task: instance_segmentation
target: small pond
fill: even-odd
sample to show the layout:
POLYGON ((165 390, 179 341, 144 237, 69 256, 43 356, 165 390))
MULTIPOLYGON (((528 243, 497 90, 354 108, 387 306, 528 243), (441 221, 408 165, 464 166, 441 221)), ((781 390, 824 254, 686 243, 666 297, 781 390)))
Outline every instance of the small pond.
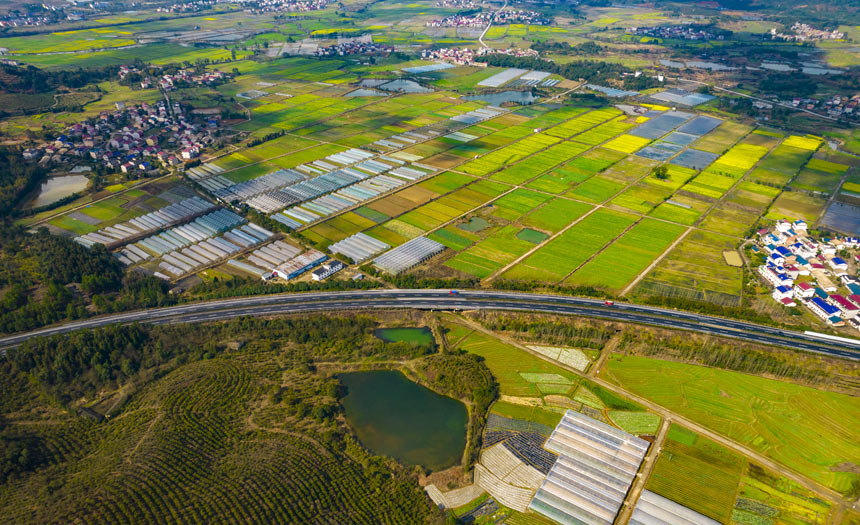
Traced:
POLYGON ((381 97, 386 96, 386 93, 374 89, 368 88, 360 88, 355 90, 344 95, 346 97, 381 97))
POLYGON ((407 327, 405 328, 385 328, 374 330, 374 336, 387 342, 406 342, 416 346, 431 347, 436 344, 430 327, 424 327, 420 328, 414 327, 407 327))
POLYGON ((428 93, 433 92, 433 90, 422 86, 418 83, 414 81, 405 79, 399 79, 379 85, 378 88, 387 91, 409 93, 428 93))
POLYGON ((43 182, 38 195, 32 205, 34 207, 39 207, 51 204, 82 190, 86 188, 89 182, 87 177, 83 175, 68 175, 48 178, 45 182, 43 182))
POLYGON ((498 106, 505 103, 515 103, 525 105, 531 104, 538 99, 529 91, 504 91, 504 92, 489 94, 468 96, 462 97, 468 101, 483 101, 495 106, 498 106))
POLYGON ((375 453, 391 457, 407 465, 420 465, 435 471, 451 467, 460 462, 466 441, 467 409, 461 402, 438 394, 411 381, 398 371, 371 371, 340 374, 338 378, 348 391, 342 401, 347 420, 361 443, 375 453))

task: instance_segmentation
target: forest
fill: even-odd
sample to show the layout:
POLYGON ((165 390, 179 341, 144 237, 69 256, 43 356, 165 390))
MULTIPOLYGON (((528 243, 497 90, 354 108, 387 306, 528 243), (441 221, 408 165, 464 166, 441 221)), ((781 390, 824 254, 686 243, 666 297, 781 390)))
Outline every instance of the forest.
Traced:
MULTIPOLYGON (((0 497, 12 502, 0 522, 85 520, 102 522, 155 521, 205 523, 217 516, 233 515, 237 520, 315 523, 440 523, 446 520, 416 483, 417 471, 369 453, 357 443, 339 415, 341 389, 330 371, 341 363, 408 362, 428 388, 471 403, 471 436, 480 436, 485 414, 498 393, 495 380, 480 358, 466 353, 449 353, 405 343, 387 343, 372 335, 380 320, 362 315, 339 316, 311 315, 276 319, 243 318, 209 325, 117 326, 58 337, 29 340, 0 363, 0 384, 5 392, 0 419, 0 497), (100 422, 81 416, 84 406, 87 413, 108 416, 100 422), (99 457, 97 466, 85 458, 99 457), (158 506, 146 503, 156 497, 158 506), (317 368, 327 362, 324 373, 317 368)), ((467 457, 473 459, 481 442, 475 439, 467 457)))
POLYGON ((105 313, 151 306, 163 306, 175 303, 175 298, 168 294, 167 284, 156 278, 134 272, 124 273, 120 263, 101 245, 88 249, 67 238, 53 235, 44 227, 31 234, 21 226, 0 225, 0 288, 6 289, 0 301, 3 307, 0 313, 0 334, 29 330, 59 321, 83 318, 95 313, 105 313))

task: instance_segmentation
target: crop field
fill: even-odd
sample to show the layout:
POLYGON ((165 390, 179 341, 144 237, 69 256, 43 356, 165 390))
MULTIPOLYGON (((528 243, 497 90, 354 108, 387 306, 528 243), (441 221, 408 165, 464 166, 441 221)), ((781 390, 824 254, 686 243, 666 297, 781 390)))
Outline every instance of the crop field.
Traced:
POLYGON ((635 435, 654 435, 659 428, 661 421, 660 416, 647 412, 633 412, 627 411, 613 410, 608 412, 610 420, 625 431, 635 435))
POLYGON ((494 201, 493 216, 510 221, 519 221, 508 225, 491 234, 467 250, 463 251, 445 263, 448 267, 479 278, 488 277, 530 250, 545 239, 549 233, 554 233, 586 212, 590 206, 565 199, 555 199, 536 209, 547 200, 548 196, 522 189, 518 189, 494 201), (522 226, 527 225, 540 228, 545 232, 527 229, 522 226), (534 214, 538 214, 533 220, 529 220, 534 214))
POLYGON ((698 230, 694 230, 656 266, 635 289, 634 294, 652 294, 694 299, 726 305, 735 306, 739 304, 742 285, 742 273, 740 269, 727 266, 722 259, 721 252, 726 249, 735 249, 736 243, 735 238, 698 230))
POLYGON ((852 462, 860 458, 860 443, 856 439, 856 430, 860 424, 860 400, 850 396, 735 372, 634 356, 622 356, 609 361, 602 375, 626 388, 715 431, 743 444, 784 465, 838 491, 846 491, 860 476, 854 473, 837 471, 830 468, 847 461, 852 462), (653 377, 661 377, 659 382, 652 381, 653 377))
POLYGON ((587 150, 587 146, 571 142, 564 142, 555 145, 528 158, 528 160, 507 168, 492 175, 490 179, 511 184, 521 184, 550 169, 563 163, 587 150))
POLYGON ((615 151, 628 154, 631 154, 637 151, 651 142, 651 140, 646 138, 629 135, 622 135, 606 143, 603 147, 615 151))
POLYGON ((609 121, 594 127, 572 138, 574 141, 593 146, 601 144, 632 128, 634 124, 626 121, 628 117, 620 116, 609 121))
POLYGON ((743 458, 712 441, 673 423, 671 427, 662 451, 647 484, 646 489, 677 502, 697 512, 723 523, 730 523, 736 492, 745 463, 743 458))
POLYGON ((564 199, 555 199, 524 217, 521 221, 526 226, 550 233, 555 233, 561 230, 564 226, 577 219, 591 209, 589 205, 575 201, 564 199))
POLYGON ((527 258, 503 274, 505 279, 553 282, 559 282, 565 279, 572 271, 585 262, 595 253, 635 222, 636 217, 628 214, 601 209, 586 217, 554 239, 548 242, 527 258))
POLYGON ((693 143, 691 147, 696 149, 713 153, 721 154, 750 132, 752 128, 743 124, 732 121, 724 121, 718 128, 693 143))
POLYGON ((716 232, 739 237, 743 236, 765 211, 772 201, 781 192, 778 188, 745 181, 738 184, 708 215, 701 223, 701 227, 716 232))
POLYGON ((793 135, 785 139, 783 145, 807 150, 811 151, 815 151, 823 142, 820 138, 812 136, 799 136, 793 135))
POLYGON ((557 125, 546 131, 547 134, 561 138, 568 138, 581 133, 608 120, 622 115, 621 111, 614 108, 603 108, 597 110, 591 111, 580 116, 575 117, 567 121, 557 125))
POLYGON ((822 197, 814 196, 799 192, 783 192, 774 202, 768 211, 765 216, 769 219, 778 220, 784 218, 794 220, 799 218, 813 224, 826 204, 826 199, 822 197))
POLYGON ((717 159, 706 171, 735 178, 741 177, 761 159, 769 151, 767 147, 750 144, 742 143, 733 147, 717 159))
POLYGON ((777 172, 790 176, 796 174, 801 168, 812 153, 808 150, 794 147, 783 144, 781 144, 773 149, 770 154, 761 161, 758 168, 777 172))
POLYGON ((516 162, 558 142, 559 139, 541 133, 537 133, 527 137, 509 146, 505 147, 462 165, 461 170, 467 173, 484 176, 502 167, 516 162))
MULTIPOLYGON (((487 202, 500 195, 509 188, 498 183, 487 181, 478 181, 411 210, 368 231, 368 234, 390 245, 395 246, 437 227, 487 202)), ((384 213, 385 208, 370 207, 384 213)), ((386 213, 390 217, 394 214, 386 213)))
POLYGON ((586 285, 614 290, 619 290, 636 277, 684 231, 685 227, 651 219, 643 219, 604 250, 570 276, 565 282, 574 285, 586 285))
POLYGON ((596 176, 587 180, 576 186, 577 187, 566 194, 570 197, 595 203, 600 203, 604 202, 616 194, 624 188, 624 184, 603 176, 596 176))
POLYGON ((630 187, 611 201, 613 205, 646 214, 661 203, 672 194, 672 189, 657 187, 653 185, 642 183, 630 187))
POLYGON ((732 515, 732 521, 742 525, 764 523, 803 523, 817 525, 827 524, 831 509, 830 505, 823 501, 816 495, 793 481, 775 476, 754 464, 748 464, 737 491, 737 497, 732 515))
POLYGON ((848 170, 849 166, 818 159, 811 159, 791 183, 791 188, 796 189, 831 194, 838 188, 844 173, 848 170))

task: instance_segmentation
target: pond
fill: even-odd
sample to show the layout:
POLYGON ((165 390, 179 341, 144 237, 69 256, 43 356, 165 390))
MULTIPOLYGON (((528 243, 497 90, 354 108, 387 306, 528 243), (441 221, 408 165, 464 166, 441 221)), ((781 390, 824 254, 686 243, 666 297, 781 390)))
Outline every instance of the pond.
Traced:
POLYGON ((418 327, 408 327, 404 328, 385 328, 374 330, 374 336, 387 342, 406 342, 416 346, 431 347, 435 345, 435 340, 432 331, 429 327, 416 328, 418 327))
POLYGON ((467 410, 461 402, 438 394, 411 381, 398 371, 372 371, 339 374, 338 378, 348 391, 342 401, 346 418, 361 443, 375 453, 391 457, 407 465, 420 465, 434 471, 445 469, 458 464, 461 460, 466 440, 467 410))
POLYGON ((832 203, 824 215, 821 221, 823 225, 840 232, 852 235, 860 235, 860 207, 836 201, 832 203))
POLYGON ((43 182, 38 195, 32 205, 34 207, 39 207, 51 204, 86 188, 89 182, 87 177, 83 175, 71 175, 65 176, 52 177, 43 182))
POLYGON ((468 101, 483 101, 495 106, 499 106, 504 103, 514 103, 526 105, 533 103, 537 98, 529 91, 504 91, 504 92, 489 94, 468 96, 462 97, 468 101))

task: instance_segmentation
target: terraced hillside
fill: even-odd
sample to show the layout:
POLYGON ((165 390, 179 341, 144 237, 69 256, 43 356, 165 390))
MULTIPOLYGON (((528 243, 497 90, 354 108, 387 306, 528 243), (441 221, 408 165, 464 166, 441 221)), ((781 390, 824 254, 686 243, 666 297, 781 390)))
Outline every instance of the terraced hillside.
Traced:
MULTIPOLYGON (((241 350, 230 351, 219 343, 197 356, 187 355, 147 369, 158 358, 140 362, 141 372, 123 380, 117 395, 94 407, 92 414, 114 411, 114 416, 100 423, 73 413, 72 407, 52 401, 47 389, 37 387, 40 367, 32 368, 32 383, 10 361, 3 362, 4 406, 0 440, 6 453, 0 483, 0 501, 4 502, 1 523, 140 523, 432 523, 441 519, 416 482, 414 474, 388 460, 368 454, 337 421, 337 380, 311 371, 301 355, 311 347, 281 339, 248 341, 241 350), (129 397, 136 383, 144 385, 129 397)), ((340 338, 352 350, 373 340, 359 319, 353 337, 340 338)), ((386 357, 410 357, 401 344, 375 346, 386 357)), ((117 385, 109 380, 86 394, 91 399, 117 385)), ((221 327, 246 339, 251 335, 237 323, 221 327)), ((140 346, 151 348, 164 343, 149 333, 140 346)), ((329 336, 313 335, 315 348, 324 349, 329 336)), ((312 333, 293 324, 293 332, 312 333)), ((194 341, 193 329, 182 336, 194 341)), ((225 336, 215 328, 215 339, 225 336)))

